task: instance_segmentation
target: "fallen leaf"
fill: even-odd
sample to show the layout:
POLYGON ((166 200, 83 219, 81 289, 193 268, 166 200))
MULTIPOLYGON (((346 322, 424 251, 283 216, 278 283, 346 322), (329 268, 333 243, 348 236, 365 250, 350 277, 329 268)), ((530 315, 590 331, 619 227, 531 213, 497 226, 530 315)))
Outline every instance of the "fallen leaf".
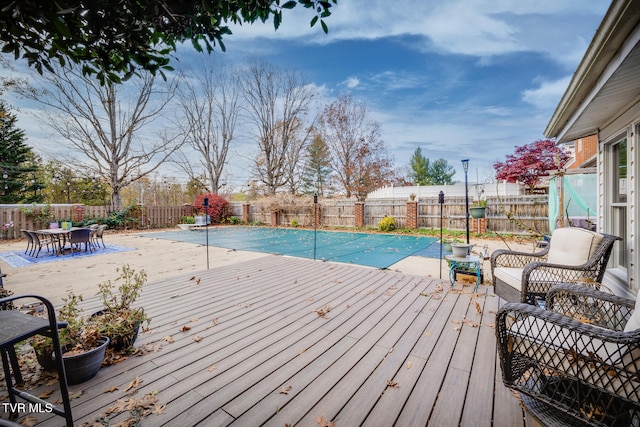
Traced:
POLYGON ((35 417, 30 415, 26 415, 21 421, 19 425, 27 427, 31 427, 35 426, 38 423, 39 419, 35 417))
POLYGON ((195 279, 195 276, 193 276, 188 280, 192 280, 191 281, 195 279))
POLYGON ((190 330, 191 328, 191 327, 187 325, 183 325, 181 329, 181 332, 185 332, 190 330))
POLYGON ((412 366, 412 361, 408 361, 407 364, 407 369, 410 369, 412 366))
POLYGON ((211 372, 215 370, 217 370, 217 366, 216 365, 212 365, 208 367, 208 371, 211 372))
POLYGON ((199 277, 196 281, 196 284, 200 284, 201 280, 199 277))
POLYGON ((200 319, 198 318, 191 318, 190 321, 192 323, 194 323, 198 321, 200 319))
POLYGON ((478 302, 475 302, 475 306, 478 313, 481 314, 482 314, 482 310, 478 302))
POLYGON ((216 326, 220 323, 219 322, 218 318, 214 318, 213 321, 213 325, 216 326))
POLYGON ((172 335, 170 335, 162 338, 163 341, 170 343, 174 343, 175 341, 172 335))
POLYGON ((135 379, 131 381, 125 389, 124 391, 125 393, 138 387, 142 384, 143 381, 142 380, 140 377, 136 377, 135 379))
POLYGON ((279 393, 282 394, 288 394, 288 393, 292 388, 292 386, 284 386, 280 388, 279 393))
POLYGON ((195 342, 196 342, 196 343, 201 341, 202 339, 202 337, 198 336, 196 336, 191 339, 195 342))
POLYGON ((316 418, 316 422, 318 425, 318 427, 335 427, 335 423, 326 419, 324 416, 319 416, 321 417, 316 418))
POLYGON ((38 398, 45 399, 49 398, 52 395, 53 391, 54 390, 49 390, 44 392, 39 395, 38 394, 38 398))
POLYGON ((308 350, 306 348, 302 348, 304 349, 300 350, 299 355, 301 355, 308 350))
POLYGON ((397 382, 390 380, 388 380, 386 384, 388 386, 386 387, 394 388, 398 388, 399 386, 397 382))
POLYGON ((119 389, 117 388, 119 387, 115 386, 113 387, 108 388, 103 392, 106 393, 111 393, 119 389))
POLYGON ((72 400, 80 397, 84 392, 84 390, 79 390, 79 391, 71 393, 69 393, 69 397, 71 401, 72 400))

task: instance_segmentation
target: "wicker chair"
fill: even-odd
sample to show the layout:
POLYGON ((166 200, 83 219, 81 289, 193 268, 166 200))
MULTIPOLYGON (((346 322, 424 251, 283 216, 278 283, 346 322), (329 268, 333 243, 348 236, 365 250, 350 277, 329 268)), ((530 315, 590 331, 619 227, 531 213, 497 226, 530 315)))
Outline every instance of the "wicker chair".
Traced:
POLYGON ((547 295, 547 310, 523 303, 507 303, 497 312, 496 333, 504 385, 519 392, 524 406, 545 425, 590 425, 599 426, 638 425, 640 420, 640 298, 636 302, 575 284, 556 285, 547 295))
POLYGON ((578 283, 598 289, 615 241, 621 239, 615 236, 602 234, 581 228, 571 227, 556 229, 553 234, 549 246, 536 253, 531 253, 503 250, 494 251, 491 256, 491 270, 494 287, 494 293, 509 302, 525 302, 533 305, 544 300, 549 289, 557 283, 578 283))

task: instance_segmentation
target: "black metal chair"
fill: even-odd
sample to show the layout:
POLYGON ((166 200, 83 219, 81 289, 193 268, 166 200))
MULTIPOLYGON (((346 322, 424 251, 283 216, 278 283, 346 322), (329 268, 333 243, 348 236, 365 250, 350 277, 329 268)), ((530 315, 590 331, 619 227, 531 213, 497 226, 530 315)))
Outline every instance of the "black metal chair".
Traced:
POLYGON ((544 300, 547 293, 554 285, 562 283, 578 283, 598 289, 615 242, 622 239, 616 236, 601 234, 577 227, 568 227, 555 230, 549 246, 536 253, 530 253, 505 250, 494 251, 491 256, 491 270, 494 287, 494 293, 509 302, 525 302, 533 305, 544 300))
POLYGON ((560 284, 549 290, 546 301, 547 310, 524 303, 507 303, 497 312, 496 331, 503 381, 506 386, 520 393, 524 407, 545 425, 631 426, 640 425, 640 303, 575 284, 560 284))
POLYGON ((0 306, 18 299, 34 298, 39 300, 46 306, 47 318, 34 316, 15 310, 0 310, 0 350, 5 378, 10 402, 15 407, 17 396, 31 403, 42 404, 44 400, 16 387, 24 382, 21 374, 15 349, 16 344, 36 335, 45 335, 52 339, 59 384, 62 400, 62 409, 53 405, 52 412, 65 418, 67 427, 73 427, 73 421, 64 365, 62 357, 62 352, 58 333, 58 329, 66 327, 66 322, 57 322, 53 305, 48 299, 35 295, 20 295, 0 298, 0 306))
POLYGON ((70 244, 73 252, 74 247, 79 250, 80 247, 83 243, 85 247, 85 252, 94 250, 91 244, 91 230, 88 228, 80 228, 78 229, 71 230, 69 237, 70 244))

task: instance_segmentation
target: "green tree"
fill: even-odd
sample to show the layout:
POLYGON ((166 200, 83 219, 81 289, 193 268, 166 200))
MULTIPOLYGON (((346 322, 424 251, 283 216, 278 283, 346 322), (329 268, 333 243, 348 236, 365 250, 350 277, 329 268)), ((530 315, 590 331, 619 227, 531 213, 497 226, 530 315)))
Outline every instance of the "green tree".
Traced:
POLYGON ((454 182, 452 178, 456 174, 454 169, 445 159, 441 158, 434 161, 430 164, 428 173, 429 179, 431 185, 436 185, 453 184, 454 182))
POLYGON ((410 177, 414 185, 428 185, 432 183, 429 180, 429 167, 430 169, 429 159, 422 155, 421 147, 418 147, 415 151, 410 161, 410 177))
POLYGON ((278 28, 282 20, 282 11, 300 5, 313 11, 312 27, 319 21, 325 33, 329 30, 323 20, 331 14, 332 3, 337 5, 337 0, 298 0, 281 2, 280 0, 199 0, 178 0, 148 1, 122 0, 115 3, 109 0, 93 0, 89 1, 73 0, 17 0, 4 3, 0 10, 0 45, 4 53, 12 53, 17 58, 22 57, 42 75, 44 69, 52 71, 52 63, 56 61, 63 66, 69 62, 82 63, 82 70, 85 75, 96 74, 102 85, 107 81, 118 82, 129 77, 139 69, 162 74, 164 69, 170 71, 169 60, 178 43, 189 40, 197 51, 207 50, 210 54, 217 43, 224 52, 223 36, 230 35, 229 23, 248 23, 273 21, 274 27, 278 28))
POLYGON ((330 158, 330 151, 328 146, 319 134, 316 134, 311 143, 307 146, 306 160, 303 172, 303 192, 306 194, 312 194, 316 191, 319 196, 324 196, 325 186, 329 183, 331 171, 330 158))
POLYGON ((25 142, 25 134, 23 130, 16 127, 17 120, 16 116, 9 111, 4 102, 0 101, 0 199, 0 203, 17 203, 25 200, 25 195, 24 188, 28 183, 28 174, 35 171, 27 162, 32 158, 32 153, 31 149, 25 142))

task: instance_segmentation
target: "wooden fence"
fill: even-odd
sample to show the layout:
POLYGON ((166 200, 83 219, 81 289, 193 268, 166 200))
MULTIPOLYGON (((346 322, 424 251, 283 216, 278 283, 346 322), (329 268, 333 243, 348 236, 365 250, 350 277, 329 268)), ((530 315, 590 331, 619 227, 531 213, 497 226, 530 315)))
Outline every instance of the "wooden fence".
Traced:
MULTIPOLYGON (((3 228, 1 237, 10 239, 21 238, 20 229, 36 230, 49 227, 49 223, 54 221, 92 219, 103 221, 110 213, 107 207, 101 206, 69 205, 0 205, 0 224, 3 228), (3 226, 12 222, 14 226, 3 226)), ((543 195, 530 195, 524 196, 487 198, 486 219, 486 230, 502 233, 527 234, 529 229, 535 230, 540 233, 548 233, 549 229, 547 215, 547 197, 543 195)), ((248 204, 248 218, 245 218, 243 202, 231 202, 230 207, 231 214, 251 223, 280 226, 290 226, 294 219, 300 226, 313 226, 313 209, 284 207, 274 212, 265 210, 258 204, 248 204)), ((184 215, 192 215, 193 209, 188 205, 181 206, 148 206, 140 207, 132 212, 124 227, 138 229, 175 227, 184 215)), ((378 199, 364 202, 364 227, 369 228, 376 228, 383 217, 390 216, 394 218, 398 228, 407 228, 407 201, 403 199, 378 199)), ((321 199, 319 203, 318 225, 330 227, 355 227, 355 201, 342 199, 321 199)), ((465 199, 461 197, 446 198, 442 210, 442 226, 447 229, 466 230, 465 211, 465 199)), ((425 198, 418 201, 417 226, 423 228, 440 228, 440 207, 437 198, 425 198)))

